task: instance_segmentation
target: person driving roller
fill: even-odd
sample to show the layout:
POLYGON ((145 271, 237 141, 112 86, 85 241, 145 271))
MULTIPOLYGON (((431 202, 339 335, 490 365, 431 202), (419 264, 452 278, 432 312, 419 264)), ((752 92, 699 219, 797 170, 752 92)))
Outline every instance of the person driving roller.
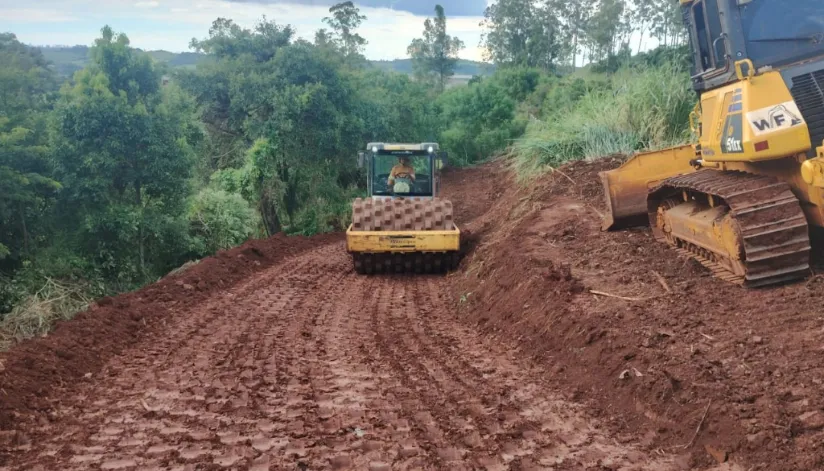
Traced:
POLYGON ((388 185, 397 193, 409 193, 411 190, 412 184, 415 180, 415 171, 410 162, 409 157, 405 156, 401 156, 399 159, 399 163, 394 166, 391 171, 388 180, 388 185))

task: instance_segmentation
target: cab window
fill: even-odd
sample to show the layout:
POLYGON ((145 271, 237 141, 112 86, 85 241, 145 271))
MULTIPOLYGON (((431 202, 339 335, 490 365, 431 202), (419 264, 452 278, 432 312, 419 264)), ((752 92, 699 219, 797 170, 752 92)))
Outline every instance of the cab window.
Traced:
POLYGON ((697 56, 699 67, 698 73, 703 73, 725 67, 725 44, 723 40, 722 30, 718 8, 717 0, 702 0, 695 3, 692 7, 692 13, 694 30, 690 32, 693 39, 695 52, 697 56))
POLYGON ((428 155, 407 155, 385 154, 376 154, 373 159, 373 194, 382 195, 390 195, 391 191, 388 185, 388 179, 393 168, 399 164, 399 157, 408 157, 410 166, 414 169, 415 179, 412 183, 411 196, 432 196, 432 183, 431 179, 432 169, 432 158, 428 155))

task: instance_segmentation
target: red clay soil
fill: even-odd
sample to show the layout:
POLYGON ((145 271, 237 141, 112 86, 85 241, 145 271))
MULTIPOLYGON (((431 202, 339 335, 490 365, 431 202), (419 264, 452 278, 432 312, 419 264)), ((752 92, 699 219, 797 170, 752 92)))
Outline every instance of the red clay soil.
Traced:
POLYGON ((616 158, 592 164, 578 162, 526 186, 515 186, 502 162, 444 174, 445 196, 453 201, 468 250, 460 271, 447 276, 356 276, 339 236, 259 241, 217 256, 140 291, 101 302, 99 307, 61 325, 53 335, 18 345, 2 356, 0 468, 13 470, 150 469, 370 469, 493 469, 618 470, 725 469, 824 470, 824 398, 822 394, 824 323, 821 280, 752 292, 712 279, 704 269, 653 241, 646 227, 607 234, 599 231, 602 193, 596 172, 620 164, 616 158))
MULTIPOLYGON (((580 405, 565 401, 558 393, 550 372, 455 316, 455 300, 450 297, 451 276, 358 276, 343 246, 335 236, 315 239, 275 239, 256 246, 269 267, 254 265, 243 273, 234 273, 238 252, 208 263, 138 293, 113 299, 104 306, 62 326, 53 336, 16 347, 9 355, 3 385, 16 385, 21 378, 34 387, 11 386, 20 406, 10 409, 13 429, 0 434, 0 468, 14 470, 155 469, 252 470, 297 469, 440 470, 444 469, 675 470, 671 457, 642 451, 632 434, 613 436, 580 405), (25 357, 35 366, 43 356, 51 367, 33 375, 22 368, 25 357), (243 278, 231 285, 218 272, 225 269, 226 276, 243 278), (61 340, 61 357, 50 344, 61 340), (145 318, 150 328, 140 329, 145 318)), ((488 167, 448 173, 445 180, 463 225, 486 213, 504 186, 505 176, 488 167)))
POLYGON ((162 328, 171 317, 207 298, 213 293, 229 289, 233 284, 290 256, 341 240, 341 235, 329 235, 313 238, 277 236, 268 240, 255 240, 233 249, 221 252, 143 289, 116 297, 101 299, 87 311, 79 314, 72 320, 59 323, 51 334, 45 337, 25 341, 0 355, 0 430, 10 430, 29 420, 47 417, 55 408, 54 399, 58 399, 80 379, 88 375, 96 375, 107 360, 118 354, 124 349, 140 341, 147 328, 154 327, 162 328))
POLYGON ((824 374, 824 285, 819 278, 783 287, 748 290, 716 280, 699 264, 681 257, 653 239, 647 227, 608 233, 599 231, 604 195, 596 172, 620 165, 620 159, 612 158, 593 163, 577 162, 523 188, 512 187, 488 213, 472 223, 468 229, 483 236, 480 244, 464 263, 464 272, 452 286, 461 316, 482 332, 532 357, 536 364, 552 372, 552 381, 568 394, 565 398, 587 404, 591 412, 610 425, 613 434, 638 436, 647 449, 675 455, 683 469, 703 469, 724 461, 755 470, 824 470, 824 398, 822 394, 824 374))

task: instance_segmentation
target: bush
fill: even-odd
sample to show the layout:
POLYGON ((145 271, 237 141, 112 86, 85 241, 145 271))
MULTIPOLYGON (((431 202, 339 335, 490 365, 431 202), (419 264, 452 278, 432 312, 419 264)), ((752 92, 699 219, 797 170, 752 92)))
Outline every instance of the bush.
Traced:
POLYGON ((543 120, 533 120, 522 139, 516 141, 513 149, 515 167, 523 178, 571 160, 596 158, 613 154, 631 154, 639 150, 659 148, 685 142, 690 138, 688 116, 696 101, 696 96, 691 89, 688 75, 672 64, 659 67, 648 67, 621 70, 605 83, 582 84, 578 79, 555 89, 547 97, 543 120))
POLYGON ((455 165, 467 165, 478 162, 495 154, 508 146, 512 139, 522 134, 525 128, 525 120, 515 118, 516 101, 507 94, 507 90, 495 80, 484 80, 474 85, 450 90, 438 98, 437 105, 441 111, 442 129, 440 142, 444 149, 450 152, 450 161, 455 165))
POLYGON ((286 233, 292 235, 311 235, 336 231, 345 231, 351 221, 351 203, 355 198, 365 196, 365 190, 358 187, 357 182, 351 181, 352 176, 344 174, 339 170, 329 167, 321 167, 312 170, 309 179, 312 190, 305 203, 291 219, 289 226, 284 229, 286 233))
POLYGON ((230 248, 241 244, 255 234, 260 223, 258 214, 243 197, 238 194, 207 188, 200 191, 194 198, 189 210, 189 219, 193 237, 194 251, 200 256, 212 254, 222 249, 230 248))

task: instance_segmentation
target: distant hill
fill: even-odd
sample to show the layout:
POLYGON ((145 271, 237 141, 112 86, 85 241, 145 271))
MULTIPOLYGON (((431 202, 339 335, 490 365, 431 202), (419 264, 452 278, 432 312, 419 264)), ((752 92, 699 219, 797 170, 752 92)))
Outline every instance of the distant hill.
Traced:
MULTIPOLYGON (((53 64, 58 75, 65 77, 70 77, 77 71, 85 67, 89 60, 89 46, 40 46, 45 58, 53 64)), ((166 63, 173 68, 191 68, 203 61, 207 60, 207 56, 203 54, 190 52, 176 53, 160 50, 156 51, 145 51, 156 61, 166 63)), ((491 64, 466 60, 459 60, 455 72, 457 81, 466 81, 470 78, 477 75, 489 75, 494 72, 495 66, 491 64)), ((398 59, 390 61, 369 61, 380 69, 407 74, 412 74, 413 70, 411 59, 398 59)))
MULTIPOLYGON (((467 60, 459 60, 455 70, 455 76, 478 76, 491 75, 496 67, 492 64, 467 60)), ((397 59, 390 61, 369 61, 374 65, 385 70, 392 70, 403 73, 410 74, 414 73, 411 59, 397 59)))
MULTIPOLYGON (((45 58, 52 63, 58 75, 65 77, 70 77, 77 71, 86 66, 89 60, 89 46, 40 46, 45 58)), ((146 51, 146 53, 158 62, 166 63, 170 66, 175 68, 179 67, 188 68, 193 67, 198 63, 207 59, 207 55, 191 52, 175 53, 159 50, 161 51, 146 51)))

